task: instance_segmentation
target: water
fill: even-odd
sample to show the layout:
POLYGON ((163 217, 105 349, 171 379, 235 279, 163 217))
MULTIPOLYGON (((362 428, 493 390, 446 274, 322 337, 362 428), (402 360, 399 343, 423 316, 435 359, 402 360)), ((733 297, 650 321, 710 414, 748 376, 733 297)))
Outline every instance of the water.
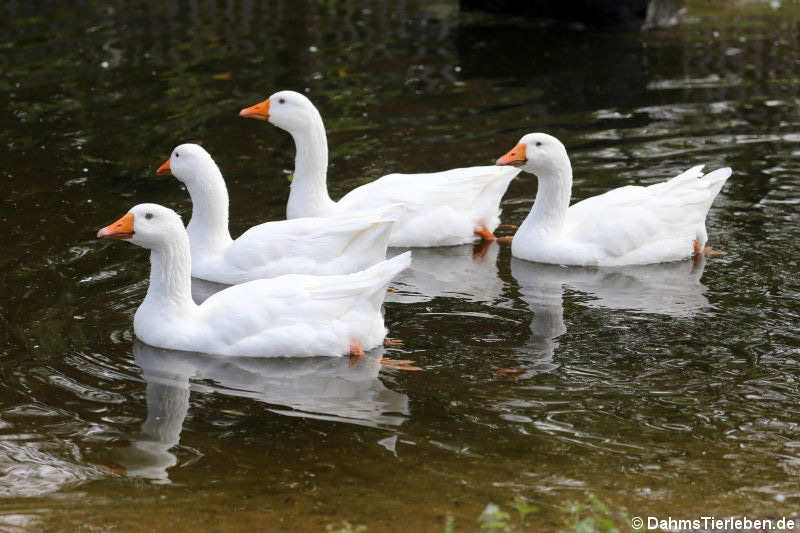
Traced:
MULTIPOLYGON (((377 531, 441 530, 448 514, 462 530, 474 530, 476 517, 489 501, 504 504, 520 494, 541 507, 529 522, 533 529, 556 529, 568 519, 562 504, 594 495, 630 515, 778 517, 796 511, 800 500, 800 284, 797 277, 800 175, 797 7, 759 4, 714 9, 693 1, 681 27, 666 31, 607 30, 459 12, 453 2, 272 2, 77 2, 68 9, 55 2, 8 2, 0 10, 0 68, 2 191, 0 247, 0 524, 9 530, 240 530, 244 527, 320 531, 345 519, 377 531), (477 261, 471 247, 416 251, 415 266, 398 280, 385 308, 390 335, 406 342, 384 356, 415 360, 423 372, 383 370, 373 358, 354 368, 341 361, 245 361, 159 351, 134 342, 131 319, 146 290, 147 254, 132 245, 94 240, 95 232, 141 201, 156 201, 189 215, 189 198, 175 180, 154 174, 176 144, 198 140, 213 154, 228 179, 234 235, 260 221, 283 217, 293 150, 289 135, 265 123, 239 119, 236 112, 282 88, 306 89, 326 119, 332 152, 329 186, 334 197, 379 175, 490 163, 530 131, 547 131, 565 141, 575 168, 574 201, 626 184, 653 184, 696 164, 736 169, 708 217, 712 245, 728 253, 702 262, 611 270, 560 268, 512 260, 507 246, 494 245, 477 261)), ((512 184, 503 202, 505 223, 520 223, 535 196, 536 178, 524 175, 512 184)))

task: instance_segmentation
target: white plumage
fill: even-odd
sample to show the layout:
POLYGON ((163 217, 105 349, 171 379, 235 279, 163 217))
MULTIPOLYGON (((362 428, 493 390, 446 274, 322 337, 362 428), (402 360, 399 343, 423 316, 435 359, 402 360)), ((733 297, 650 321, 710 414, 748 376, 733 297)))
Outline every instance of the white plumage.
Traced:
POLYGON ((228 192, 221 172, 209 154, 197 144, 183 144, 174 149, 168 161, 159 169, 159 173, 170 172, 186 185, 193 202, 193 213, 187 228, 191 251, 193 276, 218 283, 233 284, 291 273, 319 275, 343 274, 360 271, 385 259, 392 224, 403 208, 389 206, 382 211, 363 212, 346 216, 319 218, 301 218, 289 221, 268 222, 252 227, 235 240, 231 238, 228 228, 228 192))
POLYGON ((470 243, 476 239, 475 230, 480 223, 492 232, 500 223, 500 202, 510 182, 519 173, 514 168, 512 172, 497 172, 498 166, 478 166, 425 174, 391 174, 361 186, 349 192, 336 203, 334 212, 353 212, 373 206, 400 204, 406 208, 406 212, 395 222, 390 239, 390 245, 400 247, 427 246, 443 246, 470 243))
POLYGON ((134 332, 139 339, 151 346, 224 355, 253 356, 336 356, 348 353, 353 343, 367 350, 381 344, 386 334, 381 309, 387 286, 396 275, 411 263, 410 252, 375 265, 364 271, 345 275, 327 276, 289 275, 239 284, 216 293, 197 306, 191 298, 191 263, 188 238, 179 216, 173 210, 153 204, 141 204, 132 208, 126 216, 98 233, 100 237, 124 238, 151 250, 151 275, 147 295, 135 314, 134 332))
POLYGON ((569 206, 572 182, 572 170, 566 150, 557 138, 541 133, 525 135, 516 146, 498 161, 498 165, 514 165, 537 175, 539 183, 536 199, 530 213, 512 240, 512 255, 525 260, 556 264, 586 266, 613 266, 656 263, 685 259, 704 248, 707 241, 705 219, 713 201, 732 172, 730 168, 720 168, 703 176, 701 166, 696 166, 665 182, 649 186, 624 186, 569 206))
POLYGON ((291 91, 280 91, 267 100, 240 112, 242 116, 266 120, 291 133, 296 145, 295 171, 287 207, 287 219, 308 216, 328 216, 338 213, 350 213, 392 204, 402 204, 407 211, 395 222, 390 239, 390 246, 422 247, 463 244, 476 240, 476 230, 485 227, 490 233, 498 226, 500 211, 499 203, 510 182, 518 173, 518 169, 483 166, 455 169, 441 172, 421 174, 390 174, 352 190, 335 203, 328 195, 326 177, 328 161, 327 139, 323 122, 317 109, 304 95, 291 91))

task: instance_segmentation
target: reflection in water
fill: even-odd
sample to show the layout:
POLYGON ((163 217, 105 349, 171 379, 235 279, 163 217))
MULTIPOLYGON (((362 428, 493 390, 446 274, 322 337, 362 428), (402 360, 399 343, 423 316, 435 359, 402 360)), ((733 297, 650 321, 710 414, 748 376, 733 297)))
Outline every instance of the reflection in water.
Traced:
MULTIPOLYGON (((195 365, 183 357, 184 353, 151 347, 137 340, 134 344, 135 359, 141 368, 146 384, 147 417, 141 428, 141 435, 132 438, 130 446, 119 451, 118 463, 125 468, 125 473, 131 477, 168 481, 167 470, 177 464, 177 456, 168 451, 179 443, 183 423, 189 408, 190 377, 195 376, 195 365)), ((186 351, 185 356, 191 357, 194 355, 186 351)))
POLYGON ((175 351, 152 347, 137 340, 134 344, 135 359, 147 384, 147 417, 141 428, 141 434, 133 438, 130 446, 120 451, 117 461, 131 477, 168 481, 167 470, 177 464, 177 457, 170 450, 179 443, 183 423, 190 406, 190 390, 252 399, 281 407, 270 410, 276 413, 291 416, 320 419, 373 427, 397 426, 403 423, 409 413, 407 395, 387 389, 379 379, 381 353, 372 353, 369 358, 353 364, 346 358, 224 358, 200 353, 175 351), (213 384, 197 384, 195 380, 210 380, 213 384))
MULTIPOLYGON (((453 297, 468 301, 494 301, 500 296, 504 283, 498 275, 497 262, 499 247, 498 243, 483 243, 484 247, 470 245, 428 248, 413 248, 412 265, 396 277, 392 284, 399 292, 387 292, 386 302, 416 303, 429 301, 437 297, 453 297)), ((192 277, 192 296, 195 302, 199 304, 215 293, 228 287, 227 285, 192 277)), ((394 248, 389 250, 387 258, 393 257, 409 249, 394 248)))
MULTIPOLYGON (((396 277, 392 284, 399 292, 387 292, 386 302, 416 303, 429 301, 437 297, 454 297, 468 301, 493 301, 500 296, 504 283, 498 275, 497 262, 499 247, 498 243, 486 243, 490 245, 477 252, 478 248, 470 245, 428 248, 413 248, 412 265, 396 277)), ((199 304, 213 294, 229 286, 196 278, 192 278, 192 296, 195 302, 199 304)), ((398 255, 408 249, 392 248, 387 255, 388 258, 398 255)))
MULTIPOLYGON (((401 292, 387 294, 386 301, 408 303, 426 302, 438 297, 454 297, 470 302, 493 301, 500 296, 504 283, 498 275, 497 262, 499 247, 498 243, 490 243, 487 249, 481 251, 483 255, 476 254, 476 248, 470 245, 430 248, 414 248, 411 266, 399 275, 393 284, 401 292)), ((388 255, 396 255, 406 249, 391 249, 388 255)))
POLYGON ((556 339, 568 331, 564 322, 563 291, 565 286, 588 295, 591 299, 583 302, 586 306, 682 317, 692 316, 710 304, 704 295, 706 288, 700 281, 705 265, 705 257, 699 257, 696 262, 687 261, 609 268, 570 267, 532 262, 511 258, 511 275, 519 282, 521 295, 534 314, 530 327, 532 333, 531 346, 551 361, 557 343, 556 339))
MULTIPOLYGON (((85 481, 102 477, 104 473, 99 469, 82 462, 81 454, 74 444, 37 442, 32 440, 36 434, 15 435, 13 440, 0 440, 0 498, 31 497, 42 496, 85 481), (32 442, 18 442, 18 440, 28 440, 32 442), (62 455, 68 455, 67 459, 61 458, 62 455)), ((0 427, 5 427, 4 421, 0 420, 0 427)), ((9 435, 3 435, 5 439, 9 439, 9 435)))

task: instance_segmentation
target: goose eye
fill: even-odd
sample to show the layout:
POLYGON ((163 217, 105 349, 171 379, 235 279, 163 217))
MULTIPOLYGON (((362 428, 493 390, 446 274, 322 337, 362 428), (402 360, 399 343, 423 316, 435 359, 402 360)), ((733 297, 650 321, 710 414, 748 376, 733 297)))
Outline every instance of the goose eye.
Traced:
POLYGON ((281 104, 284 104, 285 103, 285 99, 283 98, 281 98, 277 101, 281 104))
POLYGON ((145 219, 149 220, 153 218, 153 214, 151 213, 146 213, 145 215, 145 219))
POLYGON ((180 154, 176 152, 175 155, 175 157, 179 157, 180 154))
POLYGON ((542 144, 542 142, 541 141, 537 141, 536 144, 536 146, 541 146, 542 144))

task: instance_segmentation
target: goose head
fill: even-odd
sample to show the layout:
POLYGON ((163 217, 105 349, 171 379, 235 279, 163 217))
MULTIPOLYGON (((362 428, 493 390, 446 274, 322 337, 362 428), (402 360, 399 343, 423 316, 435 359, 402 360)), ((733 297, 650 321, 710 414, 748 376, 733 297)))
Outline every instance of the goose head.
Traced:
POLYGON ((203 148, 196 144, 187 143, 177 146, 172 152, 169 159, 162 164, 157 170, 157 174, 164 175, 172 175, 185 184, 189 184, 205 175, 207 170, 216 166, 209 153, 203 148))
POLYGON ((531 133, 522 137, 516 146, 496 161, 496 165, 502 166, 506 165, 518 167, 527 172, 535 174, 539 179, 554 175, 560 175, 566 169, 570 168, 569 159, 565 147, 556 137, 543 133, 531 133))
POLYGON ((168 246, 173 242, 180 239, 182 232, 185 236, 185 230, 181 218, 175 211, 157 204, 146 203, 134 206, 125 215, 115 222, 99 230, 97 234, 97 238, 104 238, 123 239, 148 249, 160 249, 168 246))
POLYGON ((312 102, 305 96, 297 92, 288 90, 275 93, 262 102, 240 111, 240 116, 260 120, 265 120, 291 133, 298 132, 308 128, 318 116, 318 112, 312 102))

